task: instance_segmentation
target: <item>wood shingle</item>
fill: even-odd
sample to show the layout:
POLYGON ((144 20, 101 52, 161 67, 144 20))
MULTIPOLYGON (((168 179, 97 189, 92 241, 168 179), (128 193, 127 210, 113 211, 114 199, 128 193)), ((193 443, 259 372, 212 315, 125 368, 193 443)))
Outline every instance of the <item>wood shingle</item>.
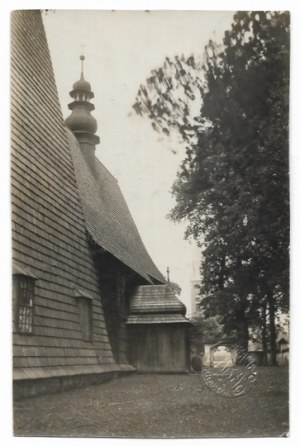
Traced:
POLYGON ((78 142, 71 131, 67 130, 69 143, 74 164, 76 178, 83 207, 87 229, 90 235, 95 242, 102 247, 127 266, 151 283, 153 278, 160 283, 164 283, 165 279, 154 264, 144 245, 139 233, 117 181, 99 160, 95 157, 95 173, 93 174, 85 161, 79 146, 78 142))
POLYGON ((32 333, 23 335, 14 328, 14 379, 19 380, 45 377, 106 372, 119 369, 114 361, 107 336, 97 277, 90 254, 86 233, 85 220, 76 181, 73 162, 59 104, 49 52, 40 11, 17 11, 12 14, 11 89, 11 127, 12 159, 11 163, 12 185, 13 259, 16 265, 15 274, 29 270, 35 278, 32 333), (77 299, 73 294, 76 289, 92 299, 92 336, 90 341, 83 341, 77 299))
POLYGON ((14 264, 13 329, 14 380, 18 384, 36 382, 40 392, 47 391, 46 379, 52 380, 56 389, 62 389, 63 379, 68 387, 74 377, 93 379, 98 373, 104 379, 117 373, 132 371, 135 367, 152 371, 186 371, 188 364, 187 358, 185 306, 172 292, 146 250, 117 181, 95 156, 95 145, 100 141, 96 133, 96 121, 90 113, 95 106, 88 101, 93 97, 90 85, 82 76, 71 93, 74 102, 69 105, 71 114, 64 123, 61 111, 46 37, 40 11, 16 11, 12 14, 11 75, 11 180, 13 259, 14 264))

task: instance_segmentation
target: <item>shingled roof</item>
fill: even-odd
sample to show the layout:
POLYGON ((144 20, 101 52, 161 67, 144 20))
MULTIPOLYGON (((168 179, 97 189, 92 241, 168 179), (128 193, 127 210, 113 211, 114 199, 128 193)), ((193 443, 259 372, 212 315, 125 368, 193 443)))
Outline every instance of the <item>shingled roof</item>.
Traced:
POLYGON ((107 335, 96 273, 90 254, 86 235, 85 222, 75 176, 73 163, 58 99, 50 57, 40 11, 17 11, 12 14, 11 85, 12 193, 12 214, 14 273, 33 276, 36 280, 34 300, 33 336, 14 333, 14 377, 18 379, 65 375, 77 373, 91 373, 91 370, 104 371, 118 368, 115 363, 107 335), (74 296, 74 290, 80 290, 81 294, 92 298, 94 328, 91 343, 82 340, 77 300, 74 296))
POLYGON ((183 316, 186 314, 186 307, 175 294, 169 286, 166 284, 164 285, 149 285, 137 287, 130 300, 130 315, 127 322, 129 324, 160 323, 186 323, 190 322, 183 316))
POLYGON ((117 181, 99 160, 95 156, 95 169, 94 174, 90 169, 83 156, 78 142, 71 130, 66 129, 73 160, 78 188, 82 203, 85 219, 87 229, 94 242, 106 250, 123 263, 136 272, 150 283, 153 283, 153 279, 161 283, 165 282, 164 278, 155 265, 147 251, 144 245, 117 181))

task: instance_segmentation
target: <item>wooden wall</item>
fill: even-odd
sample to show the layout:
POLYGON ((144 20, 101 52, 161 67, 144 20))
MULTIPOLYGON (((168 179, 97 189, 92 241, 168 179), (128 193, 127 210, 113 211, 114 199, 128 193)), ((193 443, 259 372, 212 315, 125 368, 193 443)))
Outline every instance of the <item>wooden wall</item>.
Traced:
POLYGON ((115 360, 120 364, 127 364, 129 360, 129 348, 128 331, 126 323, 129 312, 129 302, 132 289, 141 283, 145 283, 144 279, 131 271, 109 253, 99 254, 95 251, 93 255, 97 272, 100 279, 101 300, 107 329, 108 336, 112 349, 115 360))
POLYGON ((86 235, 85 224, 75 178, 74 170, 56 90, 51 62, 40 11, 18 11, 12 13, 12 103, 12 133, 12 208, 13 258, 21 267, 29 269, 36 277, 33 313, 33 334, 20 334, 14 329, 14 370, 16 378, 46 376, 55 368, 65 374, 78 368, 115 364, 107 334, 96 273, 90 254, 86 235), (84 341, 80 324, 80 310, 73 288, 79 288, 92 297, 92 341, 84 341))
POLYGON ((163 372, 180 373, 188 371, 189 367, 188 360, 188 349, 186 335, 186 324, 144 324, 144 325, 129 326, 130 334, 130 360, 132 365, 137 368, 138 372, 163 372))

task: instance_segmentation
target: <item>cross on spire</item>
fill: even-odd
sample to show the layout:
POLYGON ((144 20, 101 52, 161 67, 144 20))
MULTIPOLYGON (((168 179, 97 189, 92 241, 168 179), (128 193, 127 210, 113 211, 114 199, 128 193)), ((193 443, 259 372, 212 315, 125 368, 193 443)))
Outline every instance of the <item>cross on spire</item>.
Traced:
POLYGON ((169 284, 170 280, 170 270, 168 266, 166 271, 167 273, 167 281, 169 284))

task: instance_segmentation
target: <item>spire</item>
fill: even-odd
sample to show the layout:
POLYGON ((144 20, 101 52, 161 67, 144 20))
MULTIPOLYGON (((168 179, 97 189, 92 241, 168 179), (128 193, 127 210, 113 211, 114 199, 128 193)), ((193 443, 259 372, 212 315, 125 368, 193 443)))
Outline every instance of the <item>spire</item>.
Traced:
POLYGON ((167 281, 169 284, 170 280, 170 270, 168 265, 167 267, 167 271, 166 269, 167 275, 167 281))
POLYGON ((67 107, 72 111, 69 117, 65 121, 66 126, 74 133, 80 145, 83 154, 92 171, 94 172, 95 145, 99 143, 100 141, 99 137, 95 134, 97 130, 97 123, 95 119, 91 114, 91 111, 94 110, 94 105, 89 101, 94 97, 94 93, 92 92, 90 83, 84 79, 84 64, 85 56, 81 55, 80 57, 81 65, 81 72, 80 79, 73 84, 73 88, 69 95, 74 99, 67 107))
POLYGON ((83 55, 80 56, 81 64, 81 75, 80 80, 84 80, 84 69, 83 71, 85 56, 83 55))

